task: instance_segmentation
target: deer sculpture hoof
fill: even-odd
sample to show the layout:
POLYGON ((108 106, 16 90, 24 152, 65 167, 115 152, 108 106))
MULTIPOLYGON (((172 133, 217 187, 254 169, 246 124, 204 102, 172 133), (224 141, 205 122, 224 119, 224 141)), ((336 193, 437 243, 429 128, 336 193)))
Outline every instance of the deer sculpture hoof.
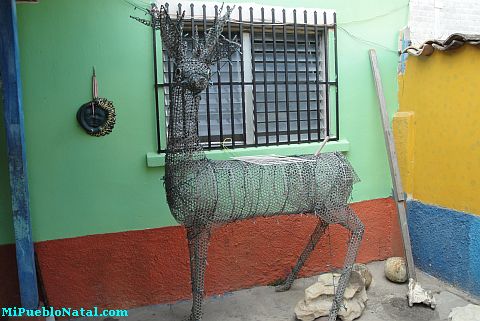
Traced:
POLYGON ((275 291, 278 292, 285 292, 289 290, 290 290, 291 287, 292 286, 286 283, 282 283, 284 284, 277 285, 275 288, 275 291))

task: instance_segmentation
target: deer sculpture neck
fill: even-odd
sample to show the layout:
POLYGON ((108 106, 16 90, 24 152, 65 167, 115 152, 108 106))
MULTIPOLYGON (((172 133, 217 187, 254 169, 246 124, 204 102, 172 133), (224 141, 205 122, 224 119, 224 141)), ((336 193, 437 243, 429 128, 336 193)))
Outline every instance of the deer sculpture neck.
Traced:
POLYGON ((204 158, 204 153, 200 143, 198 132, 198 114, 200 95, 195 95, 189 90, 184 88, 176 81, 171 90, 171 102, 176 104, 171 104, 169 108, 168 141, 167 150, 167 154, 180 156, 181 154, 186 158, 204 158))

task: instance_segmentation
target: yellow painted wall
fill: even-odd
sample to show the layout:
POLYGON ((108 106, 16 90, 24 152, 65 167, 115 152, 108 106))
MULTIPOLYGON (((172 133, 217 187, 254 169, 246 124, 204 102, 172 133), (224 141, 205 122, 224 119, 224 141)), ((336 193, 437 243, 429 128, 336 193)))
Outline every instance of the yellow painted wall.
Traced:
POLYGON ((401 172, 406 192, 420 201, 471 213, 480 214, 480 47, 466 45, 456 50, 444 52, 436 51, 431 57, 416 57, 410 56, 407 60, 405 75, 399 76, 399 112, 395 114, 393 124, 401 172))
POLYGON ((396 146, 398 163, 401 174, 401 177, 404 190, 407 194, 412 195, 413 193, 413 182, 414 160, 414 113, 410 111, 406 112, 398 112, 394 114, 393 127, 393 132, 396 146))

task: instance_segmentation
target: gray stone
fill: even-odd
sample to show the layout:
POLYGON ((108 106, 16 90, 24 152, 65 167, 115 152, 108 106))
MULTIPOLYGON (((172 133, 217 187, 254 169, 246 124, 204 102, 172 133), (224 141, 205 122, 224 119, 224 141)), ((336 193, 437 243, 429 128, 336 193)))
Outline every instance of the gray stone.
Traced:
POLYGON ((365 282, 365 287, 367 290, 370 286, 372 281, 372 275, 370 271, 368 269, 366 264, 359 263, 355 263, 353 266, 353 271, 355 271, 359 273, 363 278, 365 282))
POLYGON ((389 280, 396 283, 403 283, 407 281, 407 269, 405 259, 401 257, 390 257, 392 258, 388 258, 385 262, 385 266, 384 271, 385 271, 385 275, 387 278, 389 280))

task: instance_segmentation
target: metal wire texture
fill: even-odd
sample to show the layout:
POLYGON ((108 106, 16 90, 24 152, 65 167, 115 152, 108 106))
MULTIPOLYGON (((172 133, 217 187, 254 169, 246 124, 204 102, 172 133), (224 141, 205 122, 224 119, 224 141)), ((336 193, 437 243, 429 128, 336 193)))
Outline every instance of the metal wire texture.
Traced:
POLYGON ((202 320, 202 305, 204 294, 204 280, 209 239, 212 227, 244 219, 289 214, 311 214, 317 216, 319 220, 305 248, 283 284, 277 287, 277 291, 288 290, 329 224, 340 224, 351 232, 345 263, 330 312, 329 321, 335 321, 337 316, 364 231, 363 224, 348 204, 353 184, 359 181, 356 173, 346 158, 340 153, 322 153, 317 156, 311 155, 296 156, 294 161, 283 161, 260 163, 239 160, 217 161, 208 159, 202 149, 198 134, 198 111, 201 92, 207 88, 211 75, 210 66, 223 58, 227 58, 239 48, 238 44, 223 37, 222 31, 232 9, 227 8, 224 15, 220 9, 213 25, 206 34, 204 39, 199 39, 197 31, 192 34, 194 44, 192 52, 187 52, 183 31, 183 14, 178 13, 176 20, 172 19, 164 7, 158 8, 154 5, 148 10, 153 20, 136 19, 143 23, 161 31, 163 43, 175 64, 174 83, 170 90, 171 98, 169 108, 168 140, 165 164, 165 184, 167 199, 172 214, 178 222, 186 227, 190 254, 191 277, 193 304, 189 321, 198 321, 202 320))

